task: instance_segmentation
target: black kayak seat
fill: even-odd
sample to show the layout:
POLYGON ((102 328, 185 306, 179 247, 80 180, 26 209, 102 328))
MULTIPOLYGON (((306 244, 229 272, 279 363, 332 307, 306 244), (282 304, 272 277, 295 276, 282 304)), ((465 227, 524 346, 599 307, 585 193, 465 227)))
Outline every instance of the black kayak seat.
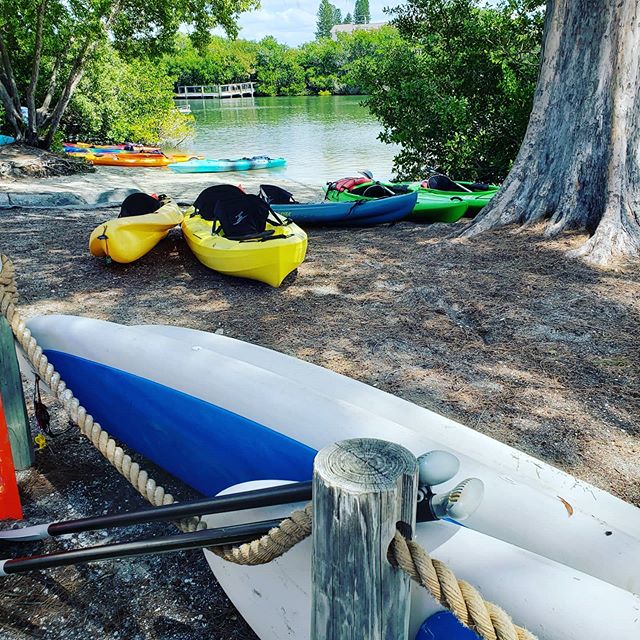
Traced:
POLYGON ((387 186, 376 182, 377 183, 359 185, 350 190, 350 193, 370 198, 385 198, 410 192, 406 186, 400 185, 387 186))
POLYGON ((159 199, 143 192, 136 192, 126 197, 121 206, 118 218, 128 217, 141 215, 156 212, 164 203, 159 199))
POLYGON ((468 191, 445 175, 437 174, 428 178, 427 183, 428 188, 436 190, 452 192, 464 192, 468 191))
MULTIPOLYGON (((274 230, 266 230, 267 220, 271 214, 275 219, 274 224, 282 224, 282 222, 267 203, 257 195, 241 193, 224 199, 220 199, 216 202, 214 210, 214 220, 218 221, 225 237, 230 240, 271 239, 274 230)), ((214 233, 216 228, 214 223, 214 233)))
POLYGON ((196 199, 193 205, 196 211, 203 219, 211 221, 215 219, 215 208, 218 202, 222 201, 227 202, 245 194, 243 190, 234 185, 226 184, 221 185, 215 185, 207 188, 200 193, 196 199))
POLYGON ((491 187, 490 186, 489 184, 480 182, 476 182, 468 185, 464 185, 469 189, 474 192, 480 192, 489 191, 491 187))
POLYGON ((275 185, 260 184, 259 194, 262 199, 269 204, 283 205, 290 204, 299 204, 293 197, 292 193, 282 188, 275 185))

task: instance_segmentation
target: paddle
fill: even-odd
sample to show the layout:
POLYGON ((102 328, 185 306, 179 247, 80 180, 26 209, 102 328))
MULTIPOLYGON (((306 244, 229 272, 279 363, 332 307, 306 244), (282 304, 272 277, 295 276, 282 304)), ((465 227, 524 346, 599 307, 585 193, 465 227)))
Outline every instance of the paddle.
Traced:
POLYGON ((37 525, 0 532, 0 541, 12 542, 41 540, 46 538, 100 529, 122 527, 151 522, 181 519, 192 516, 226 512, 305 501, 310 501, 312 494, 311 481, 288 484, 182 503, 168 505, 141 510, 37 525))
POLYGON ((256 539, 281 523, 280 519, 198 531, 189 533, 107 545, 103 545, 55 553, 0 560, 0 577, 32 571, 96 561, 186 550, 214 546, 244 543, 256 539))

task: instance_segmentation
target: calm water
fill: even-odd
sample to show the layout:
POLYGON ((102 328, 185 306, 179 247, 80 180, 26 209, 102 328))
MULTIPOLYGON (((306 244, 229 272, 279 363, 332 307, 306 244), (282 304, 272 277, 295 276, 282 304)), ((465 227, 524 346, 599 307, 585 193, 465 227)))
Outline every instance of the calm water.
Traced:
POLYGON ((361 104, 362 98, 357 96, 336 96, 320 97, 309 97, 237 99, 231 100, 189 100, 196 123, 196 134, 192 150, 209 158, 237 157, 258 155, 281 156, 287 159, 287 167, 269 170, 268 174, 299 181, 323 182, 354 174, 361 169, 371 169, 378 178, 390 177, 395 147, 383 144, 377 138, 381 126, 361 104))

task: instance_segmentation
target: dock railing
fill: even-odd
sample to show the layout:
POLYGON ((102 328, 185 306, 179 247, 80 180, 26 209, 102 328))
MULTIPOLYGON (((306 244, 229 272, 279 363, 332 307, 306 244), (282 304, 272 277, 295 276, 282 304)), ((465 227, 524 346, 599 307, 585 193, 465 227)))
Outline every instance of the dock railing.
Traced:
POLYGON ((186 85, 178 86, 175 95, 176 98, 185 99, 208 99, 215 98, 219 99, 230 98, 253 97, 255 93, 255 82, 245 82, 243 83, 233 83, 217 85, 186 85))

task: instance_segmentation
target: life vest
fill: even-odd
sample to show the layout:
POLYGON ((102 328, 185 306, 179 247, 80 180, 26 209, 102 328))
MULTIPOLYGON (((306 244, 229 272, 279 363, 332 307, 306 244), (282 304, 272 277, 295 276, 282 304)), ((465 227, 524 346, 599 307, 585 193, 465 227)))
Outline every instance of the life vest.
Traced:
POLYGON ((331 184, 329 187, 339 192, 348 191, 359 185, 364 183, 371 182, 370 178, 364 177, 347 177, 339 180, 331 184))

